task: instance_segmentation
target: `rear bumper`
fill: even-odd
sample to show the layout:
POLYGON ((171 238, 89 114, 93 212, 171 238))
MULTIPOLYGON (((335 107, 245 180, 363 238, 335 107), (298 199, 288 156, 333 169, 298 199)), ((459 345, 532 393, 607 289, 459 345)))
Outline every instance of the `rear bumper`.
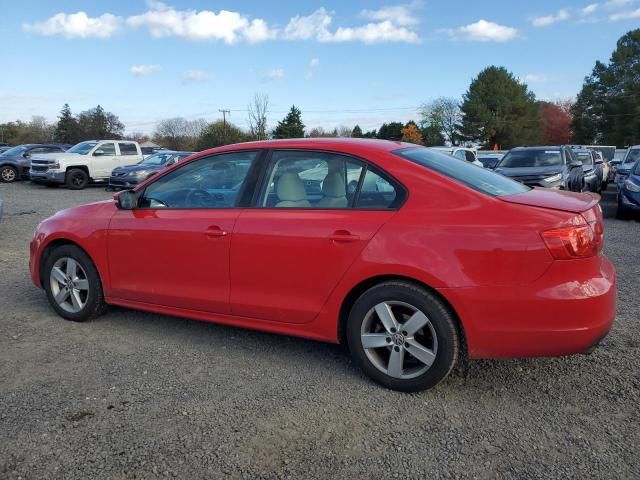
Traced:
POLYGON ((616 309, 616 277, 614 267, 605 256, 590 259, 567 261, 556 261, 542 277, 532 284, 514 287, 482 287, 445 289, 439 290, 451 303, 462 321, 470 358, 508 358, 569 355, 588 351, 602 340, 612 327, 616 309))

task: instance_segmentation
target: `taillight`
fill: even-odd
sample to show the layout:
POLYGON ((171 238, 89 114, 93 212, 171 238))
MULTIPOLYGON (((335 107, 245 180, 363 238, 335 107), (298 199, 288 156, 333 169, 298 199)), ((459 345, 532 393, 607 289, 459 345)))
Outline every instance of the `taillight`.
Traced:
POLYGON ((591 257, 597 255, 603 247, 604 231, 601 214, 592 209, 580 215, 576 215, 564 226, 542 232, 542 237, 547 247, 554 258, 561 260, 565 260, 591 257))

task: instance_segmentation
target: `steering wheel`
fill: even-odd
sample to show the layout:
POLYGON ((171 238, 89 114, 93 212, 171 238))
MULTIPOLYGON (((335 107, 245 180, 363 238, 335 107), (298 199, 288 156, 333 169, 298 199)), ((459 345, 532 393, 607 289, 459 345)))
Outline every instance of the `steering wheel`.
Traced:
POLYGON ((216 203, 215 198, 211 195, 205 190, 201 188, 197 188, 190 191, 187 195, 185 202, 188 205, 196 204, 201 207, 213 207, 216 203))

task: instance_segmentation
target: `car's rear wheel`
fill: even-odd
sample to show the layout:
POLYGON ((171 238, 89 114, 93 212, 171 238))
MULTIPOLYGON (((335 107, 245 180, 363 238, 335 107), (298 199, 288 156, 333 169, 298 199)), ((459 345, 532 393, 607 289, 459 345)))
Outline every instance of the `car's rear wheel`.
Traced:
POLYGON ((7 165, 0 167, 0 180, 5 183, 10 183, 16 181, 18 177, 17 171, 14 167, 7 165))
POLYGON ((68 320, 82 322, 101 314, 105 308, 101 282, 97 271, 93 263, 84 251, 74 245, 65 245, 55 249, 48 257, 44 268, 43 283, 49 302, 59 315, 68 320))
POLYGON ((454 366, 458 358, 460 343, 453 315, 440 299, 425 289, 411 283, 399 281, 389 281, 377 285, 368 290, 356 301, 349 315, 347 327, 348 343, 355 362, 376 382, 388 388, 407 392, 424 390, 433 387, 447 376, 454 366))
POLYGON ((69 189, 77 190, 85 188, 88 182, 89 178, 86 172, 80 169, 71 169, 66 173, 65 182, 69 189))

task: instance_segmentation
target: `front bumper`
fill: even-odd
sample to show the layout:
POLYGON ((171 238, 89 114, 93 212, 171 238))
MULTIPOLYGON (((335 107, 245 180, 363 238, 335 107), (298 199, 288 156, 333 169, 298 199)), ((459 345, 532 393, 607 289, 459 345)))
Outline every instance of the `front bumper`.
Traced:
POLYGON ((133 188, 139 184, 143 180, 137 177, 123 176, 110 176, 108 187, 111 189, 128 189, 133 188))
POLYGON ((65 172, 63 171, 61 172, 49 170, 45 171, 34 171, 32 168, 29 172, 29 176, 32 181, 38 183, 57 183, 61 184, 65 183, 65 172))
POLYGON ((471 358, 509 358, 570 355, 589 351, 603 339, 612 327, 616 310, 616 276, 614 267, 606 257, 599 256, 583 260, 555 261, 543 276, 531 284, 513 287, 478 287, 443 289, 439 290, 450 302, 462 321, 469 354, 471 358))
POLYGON ((624 206, 624 208, 631 211, 640 212, 640 192, 636 193, 628 191, 626 188, 621 188, 618 195, 619 196, 618 200, 620 204, 624 206))

